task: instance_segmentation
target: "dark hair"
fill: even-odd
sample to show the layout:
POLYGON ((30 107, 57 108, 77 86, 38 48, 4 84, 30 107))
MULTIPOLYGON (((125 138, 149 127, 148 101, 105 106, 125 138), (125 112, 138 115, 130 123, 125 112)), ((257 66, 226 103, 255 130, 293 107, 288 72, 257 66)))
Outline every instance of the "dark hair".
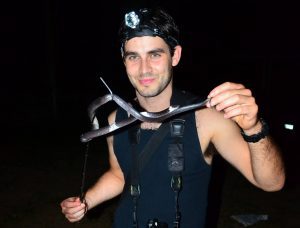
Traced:
POLYGON ((126 14, 124 19, 121 25, 119 30, 119 34, 121 45, 121 50, 123 54, 124 45, 126 41, 132 39, 130 38, 145 36, 158 36, 162 38, 168 45, 170 49, 172 56, 175 46, 179 45, 179 30, 174 20, 168 13, 163 10, 159 8, 153 9, 144 8, 136 11, 132 11, 126 14))

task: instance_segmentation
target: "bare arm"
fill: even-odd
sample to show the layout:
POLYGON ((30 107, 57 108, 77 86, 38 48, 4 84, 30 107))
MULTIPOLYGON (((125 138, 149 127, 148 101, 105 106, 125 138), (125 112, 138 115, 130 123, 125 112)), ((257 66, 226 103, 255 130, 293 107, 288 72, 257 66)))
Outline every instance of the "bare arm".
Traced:
MULTIPOLYGON (((113 145, 113 136, 109 136, 107 139, 108 149, 109 153, 109 157, 110 169, 103 174, 93 187, 88 190, 86 194, 86 200, 88 204, 89 209, 94 207, 99 204, 105 201, 113 198, 121 193, 123 189, 124 185, 124 177, 116 157, 114 152, 113 145)), ((115 112, 110 115, 108 120, 111 125, 115 120, 115 112)))
POLYGON ((248 135, 252 135, 261 131, 262 124, 257 120, 258 107, 252 95, 251 91, 240 84, 230 83, 224 83, 210 92, 211 101, 210 105, 214 107, 218 112, 213 111, 209 118, 212 125, 211 139, 214 144, 221 155, 240 171, 251 183, 267 191, 276 191, 283 187, 285 179, 284 167, 279 150, 269 136, 255 143, 247 143, 240 134, 240 128, 248 135))
MULTIPOLYGON (((270 135, 266 137, 267 138, 262 139, 258 142, 254 143, 248 143, 249 148, 251 152, 251 157, 253 174, 256 181, 262 186, 264 186, 264 190, 278 190, 282 188, 284 184, 285 178, 284 166, 281 155, 281 152, 274 142, 270 135)), ((261 131, 262 125, 260 121, 256 124, 257 125, 250 130, 246 131, 248 135, 252 135, 257 133, 261 131)))
MULTIPOLYGON (((87 191, 85 198, 87 205, 81 202, 80 201, 79 197, 72 197, 68 198, 61 202, 62 213, 66 215, 64 216, 71 222, 75 222, 81 220, 84 216, 87 210, 92 208, 101 203, 114 197, 118 195, 122 192, 124 185, 124 179, 123 174, 119 165, 113 149, 113 135, 107 138, 109 157, 110 169, 103 174, 96 183, 96 184, 87 191)), ((115 119, 115 112, 109 116, 109 124, 113 123, 115 119)))

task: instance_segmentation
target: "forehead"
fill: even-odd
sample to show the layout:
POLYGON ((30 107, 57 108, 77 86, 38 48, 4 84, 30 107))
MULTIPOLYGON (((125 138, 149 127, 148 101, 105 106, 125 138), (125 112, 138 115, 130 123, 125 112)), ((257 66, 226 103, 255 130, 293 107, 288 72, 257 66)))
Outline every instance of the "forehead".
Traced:
POLYGON ((148 36, 143 36, 141 37, 135 37, 129 40, 125 43, 125 51, 128 52, 147 52, 158 48, 168 50, 168 46, 165 41, 161 38, 157 36, 156 37, 148 36))

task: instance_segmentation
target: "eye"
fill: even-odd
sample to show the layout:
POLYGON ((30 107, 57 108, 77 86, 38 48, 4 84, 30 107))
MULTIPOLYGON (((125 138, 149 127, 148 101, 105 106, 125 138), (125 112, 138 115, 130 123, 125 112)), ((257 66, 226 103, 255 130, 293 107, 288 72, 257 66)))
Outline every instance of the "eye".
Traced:
POLYGON ((161 57, 161 54, 156 52, 151 54, 151 58, 155 58, 154 59, 161 57))
POLYGON ((126 60, 131 61, 137 61, 139 57, 136 55, 128 55, 126 58, 126 60))

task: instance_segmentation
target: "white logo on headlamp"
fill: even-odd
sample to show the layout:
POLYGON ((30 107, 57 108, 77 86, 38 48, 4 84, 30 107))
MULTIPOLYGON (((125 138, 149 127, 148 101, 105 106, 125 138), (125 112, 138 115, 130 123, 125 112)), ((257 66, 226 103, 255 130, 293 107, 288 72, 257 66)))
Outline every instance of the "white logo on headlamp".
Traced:
POLYGON ((126 26, 131 27, 129 28, 135 29, 140 22, 140 20, 137 14, 133 11, 131 12, 130 12, 126 14, 125 15, 125 22, 126 26))

